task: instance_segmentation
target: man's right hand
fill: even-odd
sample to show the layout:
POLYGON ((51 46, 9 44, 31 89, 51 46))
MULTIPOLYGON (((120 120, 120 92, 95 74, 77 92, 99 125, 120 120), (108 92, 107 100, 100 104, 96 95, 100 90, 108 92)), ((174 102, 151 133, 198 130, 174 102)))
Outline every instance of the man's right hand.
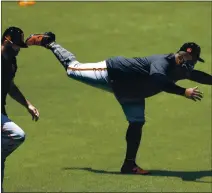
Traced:
POLYGON ((193 88, 190 88, 186 89, 185 93, 185 97, 193 100, 195 101, 199 100, 200 102, 203 97, 203 93, 199 91, 197 86, 193 88))

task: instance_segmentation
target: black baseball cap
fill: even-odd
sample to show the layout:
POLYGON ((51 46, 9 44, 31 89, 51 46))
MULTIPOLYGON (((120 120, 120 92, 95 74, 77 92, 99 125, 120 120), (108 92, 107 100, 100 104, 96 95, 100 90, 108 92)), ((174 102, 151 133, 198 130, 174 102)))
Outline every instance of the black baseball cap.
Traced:
POLYGON ((197 58, 197 60, 204 63, 205 62, 204 59, 203 60, 200 56, 201 51, 201 47, 197 44, 193 42, 186 42, 188 43, 184 43, 181 47, 179 51, 183 51, 188 53, 192 56, 198 57, 197 58))
POLYGON ((23 48, 27 48, 28 47, 26 43, 24 41, 24 33, 20 28, 16 27, 11 27, 7 28, 4 32, 2 36, 2 44, 5 39, 6 39, 14 44, 15 44, 23 48))

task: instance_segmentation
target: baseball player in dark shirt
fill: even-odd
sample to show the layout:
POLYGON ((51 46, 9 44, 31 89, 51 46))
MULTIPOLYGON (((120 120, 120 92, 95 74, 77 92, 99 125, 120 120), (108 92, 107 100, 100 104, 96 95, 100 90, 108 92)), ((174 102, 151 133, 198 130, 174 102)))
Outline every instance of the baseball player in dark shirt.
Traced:
POLYGON ((127 148, 124 162, 121 168, 121 173, 142 174, 148 174, 149 172, 139 167, 136 163, 136 155, 140 144, 142 133, 142 129, 145 122, 145 98, 153 96, 163 91, 169 93, 178 95, 196 101, 202 99, 203 95, 197 88, 184 88, 174 84, 179 80, 188 79, 203 84, 212 85, 212 76, 206 73, 194 69, 197 62, 205 62, 200 56, 201 50, 200 46, 193 42, 186 43, 175 53, 155 55, 139 58, 141 57, 127 58, 122 56, 109 58, 109 59, 96 63, 80 63, 76 58, 74 54, 65 49, 60 45, 55 42, 55 35, 51 32, 47 32, 43 34, 33 34, 27 38, 26 43, 28 46, 39 45, 51 50, 66 70, 68 76, 91 85, 114 93, 117 100, 121 106, 129 124, 126 135, 127 148))
POLYGON ((10 27, 5 30, 2 36, 1 43, 2 43, 1 48, 1 105, 1 162, 1 172, 2 175, 1 186, 3 182, 5 163, 7 157, 24 142, 25 138, 25 134, 23 130, 19 126, 9 119, 5 109, 6 103, 6 98, 8 94, 15 100, 25 107, 32 116, 33 120, 37 121, 39 117, 39 113, 37 109, 27 100, 17 86, 14 81, 17 69, 16 57, 18 54, 21 48, 25 48, 29 47, 24 43, 24 35, 23 31, 19 28, 15 27, 10 27))

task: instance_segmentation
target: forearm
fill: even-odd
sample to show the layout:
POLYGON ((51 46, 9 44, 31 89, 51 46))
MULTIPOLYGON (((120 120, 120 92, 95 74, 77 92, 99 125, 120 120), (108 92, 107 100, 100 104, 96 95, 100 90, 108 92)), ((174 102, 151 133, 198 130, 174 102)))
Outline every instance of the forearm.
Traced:
POLYGON ((30 103, 24 96, 17 86, 13 83, 12 83, 9 93, 10 96, 19 103, 23 106, 27 108, 28 108, 28 107, 30 103))
POLYGON ((193 70, 189 79, 196 82, 203 84, 210 85, 212 85, 212 76, 204 72, 196 70, 194 70, 194 72, 193 70))
POLYGON ((153 80, 161 89, 163 91, 173 94, 184 96, 185 94, 186 89, 179 86, 172 82, 168 79, 167 78, 166 76, 159 74, 153 74, 152 76, 153 80))

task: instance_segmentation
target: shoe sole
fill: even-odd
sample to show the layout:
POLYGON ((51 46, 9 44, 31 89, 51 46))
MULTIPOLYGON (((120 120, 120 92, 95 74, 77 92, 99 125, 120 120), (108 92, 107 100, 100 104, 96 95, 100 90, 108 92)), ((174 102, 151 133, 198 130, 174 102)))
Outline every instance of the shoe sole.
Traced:
POLYGON ((141 173, 127 172, 121 172, 121 174, 135 175, 150 175, 152 173, 149 172, 145 173, 141 173))

